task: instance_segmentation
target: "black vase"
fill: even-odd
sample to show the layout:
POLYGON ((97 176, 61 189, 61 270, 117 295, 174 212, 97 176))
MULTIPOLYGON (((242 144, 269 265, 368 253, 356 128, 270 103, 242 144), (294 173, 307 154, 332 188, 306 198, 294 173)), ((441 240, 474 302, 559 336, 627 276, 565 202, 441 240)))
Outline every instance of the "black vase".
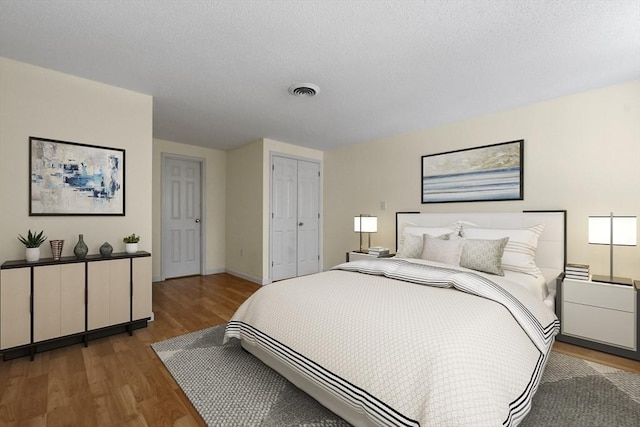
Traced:
POLYGON ((110 257, 113 250, 113 247, 107 242, 105 242, 100 248, 100 252, 103 257, 110 257))
POLYGON ((77 258, 81 259, 85 258, 88 252, 88 248, 83 239, 83 234, 80 234, 78 243, 75 245, 74 249, 74 253, 77 258))

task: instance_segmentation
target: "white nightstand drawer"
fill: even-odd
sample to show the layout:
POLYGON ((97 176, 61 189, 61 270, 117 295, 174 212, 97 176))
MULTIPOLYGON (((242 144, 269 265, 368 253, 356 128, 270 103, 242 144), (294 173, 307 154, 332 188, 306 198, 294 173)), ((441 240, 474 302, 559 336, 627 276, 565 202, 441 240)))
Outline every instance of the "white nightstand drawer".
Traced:
POLYGON ((561 324, 562 334, 574 336, 630 349, 634 351, 636 347, 635 336, 635 314, 631 312, 620 311, 586 305, 572 303, 565 300, 562 307, 563 313, 563 318, 561 324))
POLYGON ((635 310, 635 294, 633 286, 629 286, 565 279, 563 283, 563 298, 565 302, 570 302, 605 308, 633 313, 635 310))

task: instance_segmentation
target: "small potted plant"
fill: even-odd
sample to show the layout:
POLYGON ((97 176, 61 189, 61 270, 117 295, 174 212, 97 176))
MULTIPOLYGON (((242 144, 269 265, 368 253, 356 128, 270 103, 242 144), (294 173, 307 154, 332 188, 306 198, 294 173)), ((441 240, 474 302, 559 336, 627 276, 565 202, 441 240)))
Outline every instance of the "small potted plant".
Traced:
POLYGON ((29 230, 26 238, 21 235, 18 236, 18 240, 25 245, 26 249, 26 260, 29 262, 35 262, 39 260, 40 256, 40 245, 47 240, 47 236, 43 235, 43 231, 33 233, 29 230))
POLYGON ((123 242, 125 243, 125 252, 131 254, 135 254, 138 250, 138 243, 140 239, 140 236, 136 236, 135 234, 132 234, 128 236, 123 238, 123 242))

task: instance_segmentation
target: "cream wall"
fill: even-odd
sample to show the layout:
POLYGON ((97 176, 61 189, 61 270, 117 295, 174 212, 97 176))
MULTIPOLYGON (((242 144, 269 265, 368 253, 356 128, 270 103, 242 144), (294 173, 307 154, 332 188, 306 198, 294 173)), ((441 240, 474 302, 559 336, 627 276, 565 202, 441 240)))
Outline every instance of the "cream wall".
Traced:
POLYGON ((157 139, 153 139, 153 254, 153 277, 155 282, 161 280, 162 241, 162 158, 163 154, 190 159, 202 160, 204 165, 204 178, 202 183, 205 202, 203 206, 204 217, 202 223, 206 228, 203 233, 204 239, 203 243, 206 251, 205 268, 206 275, 225 271, 225 232, 226 202, 225 198, 226 190, 226 155, 224 151, 189 145, 157 139))
POLYGON ((262 248, 263 206, 263 141, 259 140, 234 150, 227 151, 226 204, 226 270, 235 275, 257 283, 262 283, 263 259, 262 248))
MULTIPOLYGON (((450 212, 520 211, 527 209, 566 209, 568 217, 568 261, 590 264, 593 272, 605 274, 609 271, 609 247, 587 244, 587 216, 592 215, 608 215, 612 210, 615 214, 640 216, 640 80, 627 83, 573 95, 438 127, 377 140, 325 152, 324 205, 325 209, 324 248, 325 269, 343 261, 345 251, 358 248, 358 235, 352 231, 352 217, 360 213, 378 215, 380 232, 372 235, 372 245, 395 247, 395 211, 450 212), (420 187, 421 159, 423 155, 508 141, 525 139, 524 201, 430 204, 421 204, 420 187), (380 204, 384 200, 388 208, 382 212, 380 204), (372 178, 373 171, 379 178, 372 178)), ((615 274, 640 279, 640 246, 614 248, 615 274)))
MULTIPOLYGON (((2 261, 25 258, 24 247, 15 237, 25 233, 29 230, 44 230, 49 239, 64 239, 63 256, 71 256, 79 234, 83 234, 90 253, 98 253, 100 245, 106 241, 111 242, 115 252, 124 252, 123 236, 133 233, 141 235, 140 250, 151 251, 153 242, 151 222, 152 122, 152 97, 0 57, 0 257, 2 261), (29 177, 29 136, 34 136, 125 149, 126 197, 126 216, 116 217, 30 217, 28 213, 29 177)), ((41 247, 41 257, 51 257, 49 242, 41 247)))

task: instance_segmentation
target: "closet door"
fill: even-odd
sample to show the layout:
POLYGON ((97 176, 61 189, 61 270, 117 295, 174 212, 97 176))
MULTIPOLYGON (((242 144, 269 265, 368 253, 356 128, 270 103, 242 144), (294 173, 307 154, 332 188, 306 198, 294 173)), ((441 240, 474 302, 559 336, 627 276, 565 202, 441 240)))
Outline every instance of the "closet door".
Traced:
POLYGON ((319 272, 320 200, 320 165, 316 162, 273 156, 272 160, 271 201, 271 280, 279 280, 319 272))
POLYGON ((274 156, 272 167, 272 190, 271 197, 272 213, 271 254, 272 280, 280 280, 297 276, 297 233, 298 223, 297 219, 298 210, 297 203, 298 195, 297 160, 274 156))
POLYGON ((319 272, 319 228, 320 214, 319 203, 320 197, 319 193, 320 183, 320 167, 318 163, 303 161, 298 161, 298 227, 297 250, 297 276, 312 274, 319 272))

